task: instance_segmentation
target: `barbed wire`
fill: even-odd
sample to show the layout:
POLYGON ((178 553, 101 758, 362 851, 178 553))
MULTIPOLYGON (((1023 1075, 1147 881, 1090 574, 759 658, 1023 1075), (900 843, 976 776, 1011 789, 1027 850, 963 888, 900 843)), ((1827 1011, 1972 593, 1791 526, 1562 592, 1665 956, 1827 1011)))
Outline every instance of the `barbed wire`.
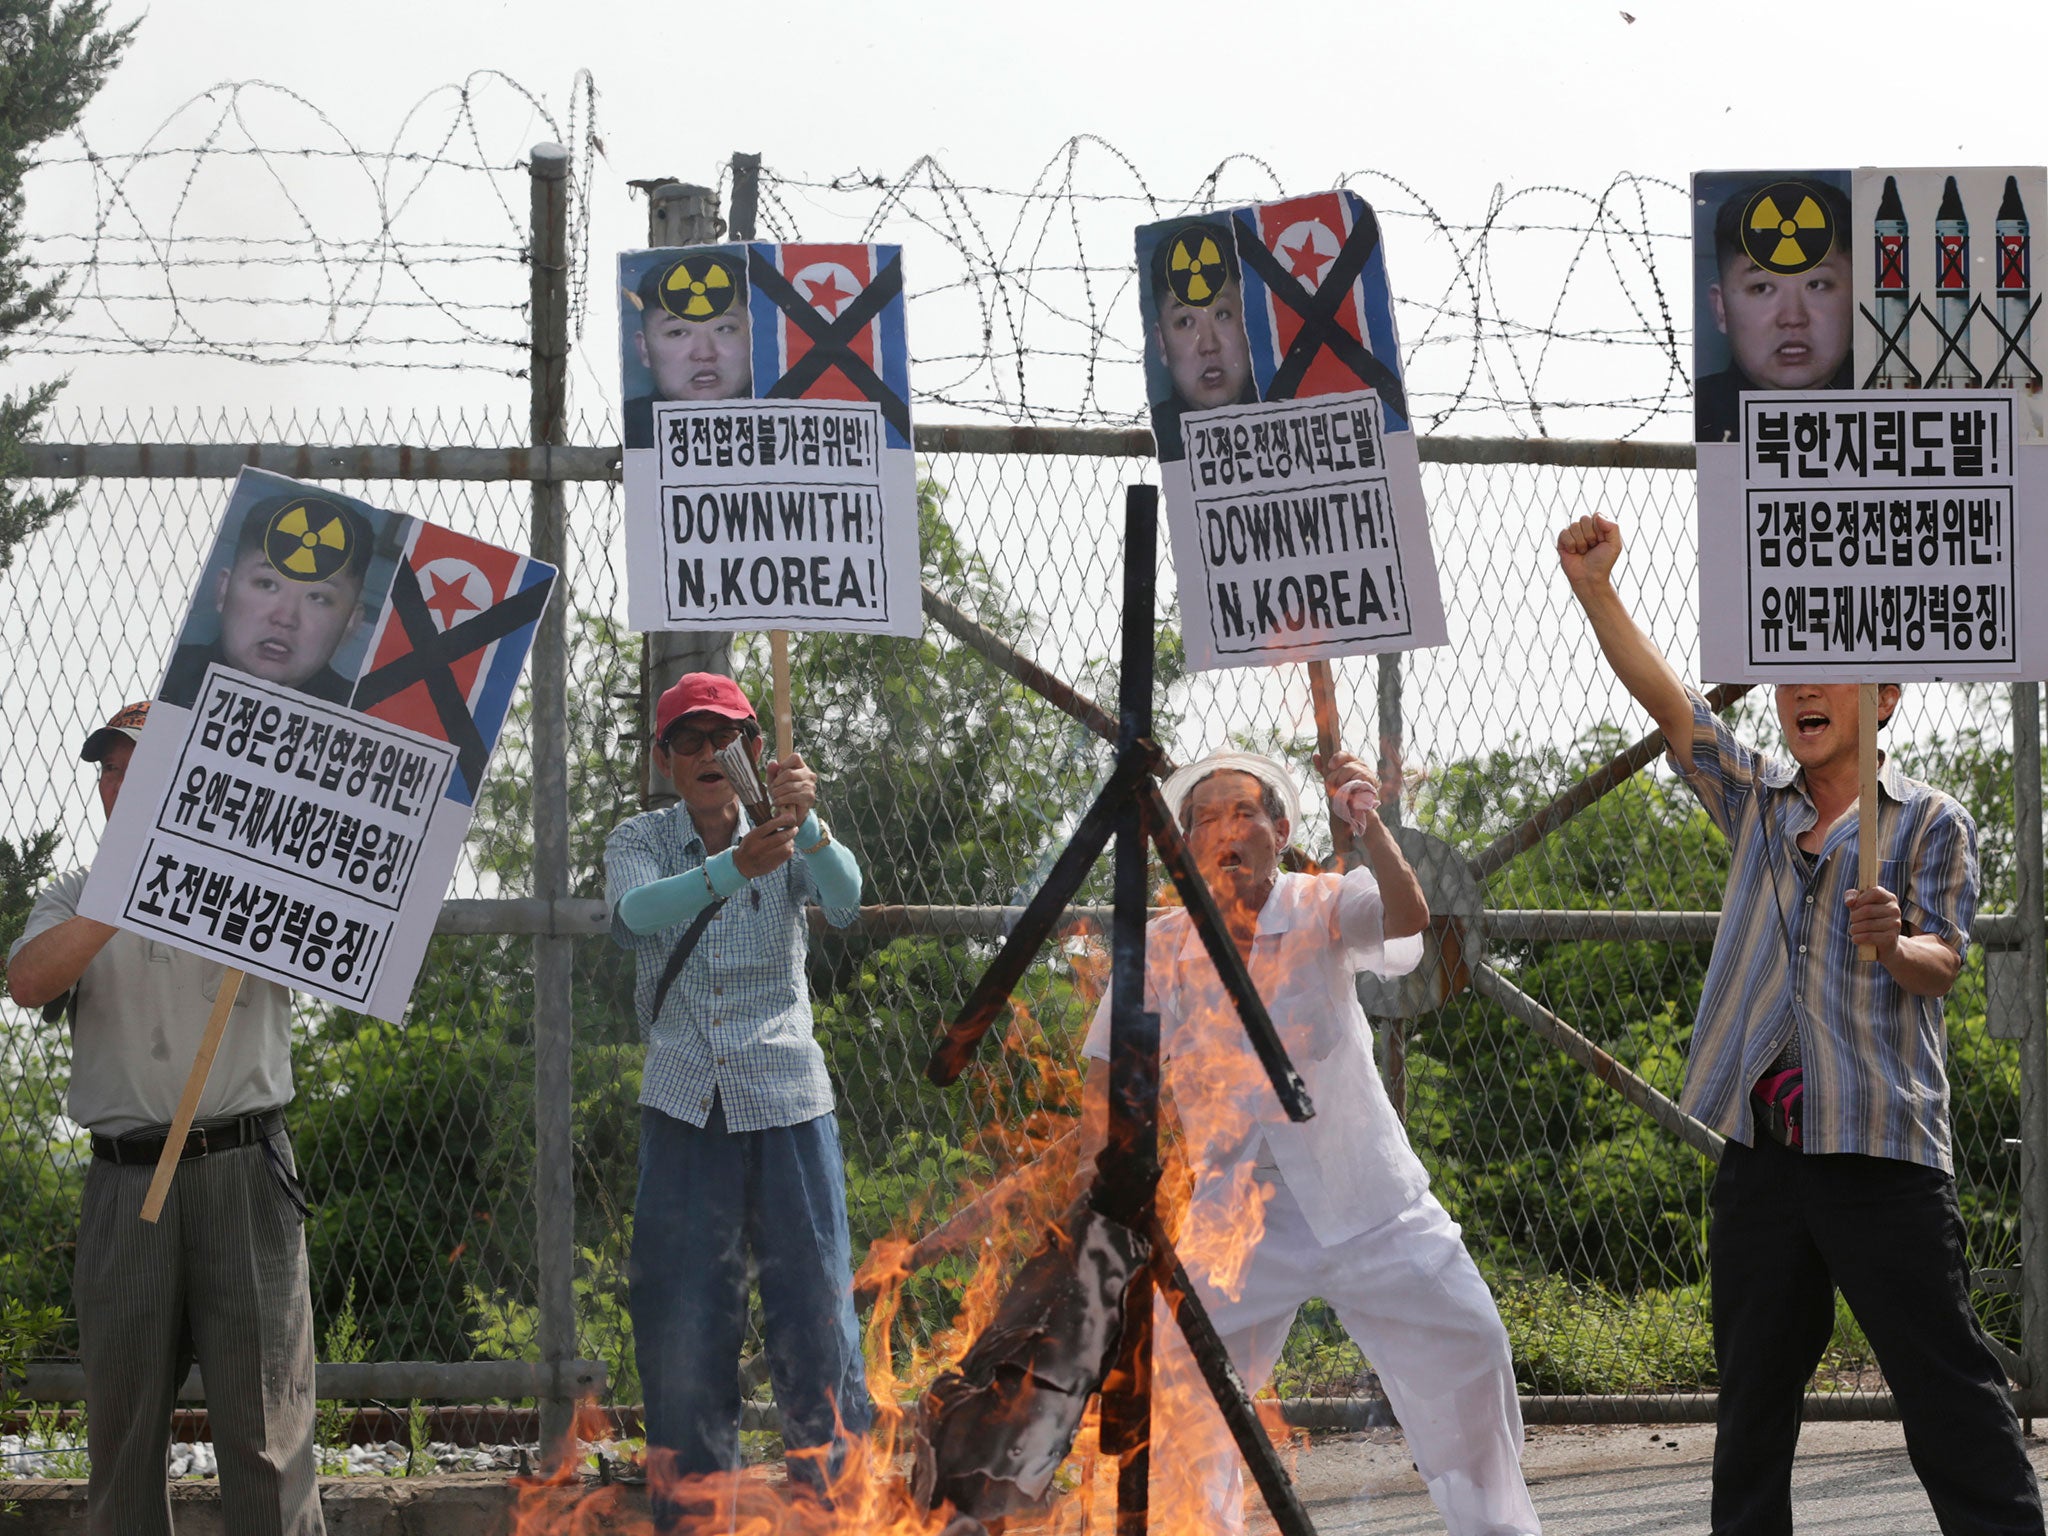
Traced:
MULTIPOLYGON (((1131 249, 1135 224, 1323 189, 1290 186, 1270 162, 1250 153, 1226 156, 1185 195, 1162 193, 1119 147, 1093 135, 1065 142, 1024 189, 958 179, 931 155, 892 175, 857 169, 822 177, 764 166, 759 201, 764 234, 781 239, 891 239, 905 244, 916 314, 912 337, 941 343, 915 356, 913 379, 922 400, 1010 419, 1130 425, 1144 420, 1143 343, 1131 249)), ((1411 403, 1425 431, 1448 427, 1526 435, 1635 436, 1690 412, 1690 231, 1685 189, 1674 181, 1622 173, 1597 193, 1557 184, 1493 190, 1480 218, 1448 216, 1409 182, 1380 170, 1344 171, 1326 184, 1360 192, 1384 222, 1411 403)))
MULTIPOLYGON (((537 124, 571 149, 571 325, 580 339, 589 311, 589 236, 598 140, 595 82, 579 73, 559 119, 537 95, 502 74, 481 71, 414 104, 385 145, 359 145, 304 95, 264 81, 224 84, 191 99, 138 146, 103 153, 75 134, 40 161, 31 209, 68 199, 91 217, 35 236, 37 260, 69 271, 67 316, 23 340, 21 350, 63 355, 140 353, 252 363, 525 374, 527 142, 537 124)), ((916 398, 955 415, 1052 424, 1131 425, 1145 421, 1144 339, 1132 253, 1136 224, 1301 193, 1266 158, 1241 152, 1221 159, 1186 192, 1164 192, 1123 149, 1095 135, 1067 139, 1021 187, 957 176, 930 154, 893 173, 762 168, 757 195, 763 238, 899 242, 907 247, 916 398)), ((1368 198, 1383 222, 1412 410, 1423 430, 1627 437, 1681 424, 1689 409, 1690 219, 1685 190, 1675 181, 1623 173, 1595 192, 1558 184, 1492 189, 1480 211, 1446 209, 1401 176, 1365 167, 1329 179, 1368 198)), ((585 352, 578 374, 615 391, 613 358, 585 352)), ((718 176, 722 203, 731 194, 729 165, 718 176)))
POLYGON ((424 96, 403 114, 387 145, 360 144, 318 104, 288 87, 265 81, 228 82, 196 95, 169 114, 139 147, 106 153, 74 131, 36 160, 28 205, 76 210, 83 226, 32 229, 28 249, 38 265, 65 271, 62 313, 52 323, 18 338, 17 351, 50 355, 149 355, 211 358, 263 366, 314 365, 524 374, 527 349, 527 150, 536 124, 570 149, 571 326, 580 336, 587 299, 589 185, 598 148, 595 85, 586 70, 575 75, 563 115, 506 74, 481 70, 424 96))

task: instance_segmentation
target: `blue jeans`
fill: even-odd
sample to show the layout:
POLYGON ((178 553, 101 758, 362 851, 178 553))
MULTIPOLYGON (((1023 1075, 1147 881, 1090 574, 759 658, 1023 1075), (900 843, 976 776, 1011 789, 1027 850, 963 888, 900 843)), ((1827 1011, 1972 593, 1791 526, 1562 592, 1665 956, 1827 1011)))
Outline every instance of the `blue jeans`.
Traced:
POLYGON ((702 1130, 642 1105, 638 1194, 628 1279, 651 1470, 661 1482, 664 1461, 679 1478, 724 1473, 739 1466, 739 1360, 748 1313, 748 1251, 753 1255, 764 1316, 765 1343, 786 1448, 829 1447, 824 1456, 791 1457, 791 1477, 816 1487, 844 1461, 845 1437, 866 1433, 872 1420, 852 1291, 843 1162, 833 1113, 798 1125, 730 1133, 717 1102, 702 1130))

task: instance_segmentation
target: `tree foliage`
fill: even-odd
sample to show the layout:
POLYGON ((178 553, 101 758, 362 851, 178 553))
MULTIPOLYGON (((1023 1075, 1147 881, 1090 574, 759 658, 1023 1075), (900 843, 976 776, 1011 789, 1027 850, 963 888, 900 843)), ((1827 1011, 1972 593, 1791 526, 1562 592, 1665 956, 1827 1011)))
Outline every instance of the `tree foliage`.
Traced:
MULTIPOLYGON (((40 146, 72 126, 118 61, 137 23, 109 31, 103 26, 107 6, 94 0, 0 0, 0 364, 11 355, 8 338, 57 314, 60 274, 38 272, 23 248, 24 181, 40 146)), ((54 1326, 53 1317, 21 1308, 19 1297, 58 1295, 53 1234, 70 1230, 72 1180, 59 1169, 50 1149, 57 1105, 47 1056, 35 1039, 0 1038, 13 1066, 15 1112, 0 1130, 0 1165, 20 1171, 0 1193, 0 1222, 11 1228, 0 1258, 0 1288, 10 1299, 0 1323, 0 1357, 40 1344, 54 1326)), ((0 574, 9 569, 16 546, 71 503, 76 492, 32 493, 20 487, 29 467, 24 443, 34 435, 59 386, 48 383, 0 397, 0 574)), ((50 876, 57 837, 44 830, 19 843, 0 837, 0 955, 18 935, 35 892, 50 876)))
MULTIPOLYGON (((436 939, 403 1028, 323 1009, 299 1058, 295 1136, 318 1206, 309 1232, 320 1317, 351 1317, 383 1356, 445 1358, 535 1351, 531 941, 488 936, 436 939)), ((1410 1133, 1499 1294, 1529 1386, 1549 1390, 1654 1390, 1711 1379, 1704 1320, 1707 1164, 1512 1019, 1465 993, 1409 1028, 1410 1133)), ((805 636, 795 642, 795 739, 820 774, 822 808, 863 862, 868 904, 989 906, 1019 902, 1041 875, 1107 764, 1107 748, 966 649, 934 629, 914 641, 805 636)), ((1070 1057, 1094 995, 1066 954, 1031 970, 1010 1038, 961 1089, 937 1090, 922 1074, 933 1039, 993 951, 990 940, 858 934, 814 942, 811 980, 818 1031, 838 1092, 855 1241, 944 1216, 962 1181, 994 1171, 987 1126, 1073 1116, 1070 1057)), ((623 1283, 637 1173, 640 1061, 628 956, 610 943, 575 947, 573 1075, 580 1349, 605 1358, 617 1392, 635 1382, 623 1283)), ((1496 876, 1487 900, 1500 907, 1714 910, 1720 899, 1728 852, 1682 785, 1658 769, 1637 775, 1496 876)), ((1667 1094, 1677 1095, 1709 946, 1584 941, 1496 944, 1489 961, 1667 1094)), ((572 623, 572 889, 600 896, 604 835, 638 807, 637 639, 593 615, 572 623)), ((1959 1190, 1976 1264, 2017 1262, 2017 1163, 2003 1147, 2018 1125, 2018 1066, 2012 1045, 1984 1034, 1985 974, 1973 961, 1949 1005, 1959 1190)), ((1434 771, 1413 805, 1417 824, 1468 852, 1613 754, 1625 737, 1603 726, 1562 750, 1531 750, 1512 742, 1434 771)), ((1983 814, 1987 906, 2010 905, 2011 755, 1997 740, 1971 731, 1901 747, 1908 772, 1951 788, 1983 814)), ((68 1168, 21 1150, 0 1165, 38 1171, 30 1186, 0 1191, 6 1293, 61 1298, 68 1168)), ((487 880, 514 894, 530 880, 532 797, 519 717, 480 800, 469 855, 487 880)), ((1000 581, 955 540, 938 486, 924 489, 925 579, 998 632, 1026 641, 1026 620, 1000 581)), ((1365 1367, 1328 1317, 1311 1308, 1289 1349, 1286 1379, 1300 1390, 1354 1390, 1365 1367)), ((940 1265, 914 1285, 906 1327, 926 1330, 950 1318, 965 1272, 940 1265)), ((736 656, 744 687, 766 706, 766 646, 743 639, 736 656)), ((59 1064, 34 1078, 41 1138, 55 1119, 59 1064)), ((1750 734, 1771 729, 1762 709, 1746 706, 1750 734)))
MULTIPOLYGON (((1652 1390, 1711 1379, 1703 1322, 1707 1164, 1499 1010, 1464 994, 1411 1027, 1409 1062, 1410 1133, 1501 1297, 1531 1384, 1549 1390, 1652 1390)), ((331 1203, 313 1236, 324 1310, 339 1305, 354 1274, 364 1326, 388 1353, 532 1353, 530 954, 525 939, 439 939, 404 1031, 336 1015, 322 1026, 327 1048, 302 1068, 301 1144, 331 1203)), ((1048 707, 934 631, 914 642, 802 637, 796 642, 796 740, 820 772, 824 810, 864 863, 867 901, 970 906, 1018 900, 1085 801, 1107 756, 1048 707)), ((1033 969, 1013 1036, 962 1089, 936 1090, 922 1076, 932 1040, 992 952, 988 943, 928 936, 853 937, 814 943, 812 981, 818 1033, 836 1082, 857 1244, 912 1219, 927 1225, 944 1214, 961 1182, 993 1171, 983 1127, 1074 1113, 1066 1062, 1093 996, 1062 957, 1033 969)), ((625 953, 596 941, 577 946, 574 1105, 581 1340, 629 1392, 633 1361, 622 1304, 637 1169, 639 1054, 625 953)), ((1715 909, 1728 852, 1682 785, 1660 768, 1636 776, 1497 876, 1488 900, 1497 907, 1715 909)), ((1585 941, 1497 945, 1490 961, 1669 1095, 1677 1095, 1710 946, 1585 941)), ((618 700, 633 698, 637 643, 599 619, 577 622, 572 761, 575 890, 600 895, 604 833, 637 808, 637 723, 618 700)), ((1973 964, 1950 1007, 1960 1188, 1974 1252, 1996 1262, 2017 1244, 2015 1171, 2001 1144, 2017 1120, 2017 1069, 2011 1045, 1984 1036, 1982 971, 1973 964)), ((1413 809, 1418 824, 1468 851, 1615 752, 1624 733, 1603 726, 1562 751, 1504 746, 1434 771, 1413 809)), ((471 851, 482 869, 517 890, 530 860, 530 778, 514 754, 485 789, 471 851)), ((997 581, 955 544, 935 488, 926 499, 927 578, 994 627, 1023 625, 997 581)), ((1999 744, 1968 735, 1922 745, 1907 768, 1995 809, 2011 763, 1999 744)), ((1288 1354, 1294 1376, 1351 1391, 1363 1364, 1312 1312, 1288 1354)), ((941 1325, 965 1277, 940 1268, 919 1279, 910 1328, 941 1325)), ((766 648, 740 644, 742 683, 765 705, 766 648)), ((1995 846, 1986 847, 1987 880, 2010 880, 1995 846)), ((1755 708, 1741 723, 1752 735, 1771 727, 1755 708)))
MULTIPOLYGON (((0 363, 12 354, 6 340, 23 329, 57 316, 61 274, 38 273, 23 247, 24 177, 34 165, 37 148, 73 125, 125 51, 137 22, 111 31, 103 27, 107 6, 94 0, 55 4, 48 0, 0 0, 0 363)), ((29 495, 16 486, 29 467, 23 444, 31 438, 59 387, 54 382, 0 398, 0 572, 6 571, 16 545, 72 502, 75 491, 29 495)))

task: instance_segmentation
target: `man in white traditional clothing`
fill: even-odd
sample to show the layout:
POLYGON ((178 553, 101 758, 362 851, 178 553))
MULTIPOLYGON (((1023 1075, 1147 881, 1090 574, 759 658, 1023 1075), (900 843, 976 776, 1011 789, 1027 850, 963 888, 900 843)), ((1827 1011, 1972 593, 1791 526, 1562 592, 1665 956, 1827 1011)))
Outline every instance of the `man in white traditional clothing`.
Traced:
MULTIPOLYGON (((1363 862, 1347 874, 1283 872, 1280 858, 1301 818, 1292 774, 1269 757, 1226 751, 1179 770, 1163 790, 1317 1112, 1302 1125, 1287 1120, 1192 921, 1176 910, 1149 925, 1145 1009, 1159 1014, 1164 1095, 1178 1122, 1193 1190, 1175 1244, 1240 1376, 1254 1390, 1270 1377, 1300 1304, 1315 1296, 1328 1302, 1380 1377, 1416 1465, 1452 1536, 1536 1536, 1541 1529, 1519 1466, 1523 1432, 1506 1329, 1454 1222, 1434 1197, 1374 1066, 1370 1029, 1357 997, 1356 972, 1402 975, 1419 963, 1429 910, 1418 880, 1377 810, 1379 787, 1370 769, 1345 752, 1316 762, 1332 801, 1353 824, 1363 862)), ((1161 1303, 1155 1314, 1151 1506, 1157 1514, 1213 1530, 1243 1530, 1242 1461, 1179 1330, 1161 1303)), ((1110 1001, 1105 995, 1088 1036, 1087 1160, 1106 1136, 1110 1001)))

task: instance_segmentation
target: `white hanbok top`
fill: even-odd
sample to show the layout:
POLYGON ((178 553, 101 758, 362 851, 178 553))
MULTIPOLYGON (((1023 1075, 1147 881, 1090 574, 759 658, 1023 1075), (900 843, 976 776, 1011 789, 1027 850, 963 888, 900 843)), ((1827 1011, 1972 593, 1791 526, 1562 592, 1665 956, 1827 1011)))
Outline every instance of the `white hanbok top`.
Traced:
MULTIPOLYGON (((1164 914, 1149 925, 1146 1008, 1160 1015, 1163 1081, 1180 1119, 1195 1177, 1192 1223, 1226 1222, 1248 1193, 1253 1172, 1262 1163, 1279 1170, 1319 1244, 1331 1246, 1397 1216, 1428 1189, 1428 1177, 1394 1112, 1373 1060, 1371 1032, 1353 980, 1360 969, 1394 977, 1412 970, 1422 957, 1422 938, 1382 939, 1382 895, 1370 870, 1360 867, 1343 876, 1281 873, 1259 915, 1248 969, 1317 1111, 1307 1123, 1289 1121, 1186 911, 1164 914)), ((1104 994, 1083 1047, 1088 1058, 1108 1060, 1111 996, 1104 994)))

